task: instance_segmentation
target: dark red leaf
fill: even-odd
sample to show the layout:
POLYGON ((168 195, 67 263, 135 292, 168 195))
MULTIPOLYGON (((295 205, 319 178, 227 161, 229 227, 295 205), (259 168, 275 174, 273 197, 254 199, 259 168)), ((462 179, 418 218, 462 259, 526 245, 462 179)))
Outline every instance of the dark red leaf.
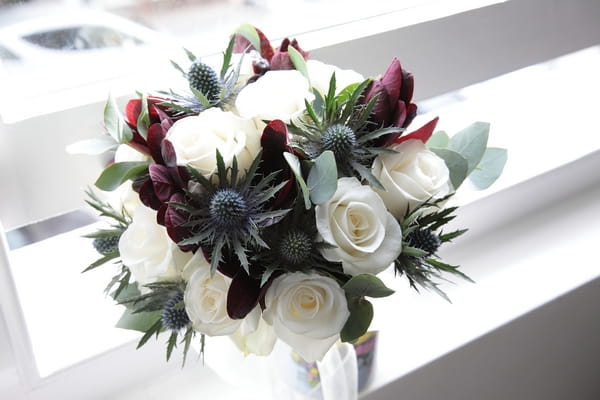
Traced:
POLYGON ((155 195, 161 202, 165 202, 170 200, 171 196, 176 192, 176 188, 173 184, 168 168, 162 165, 158 164, 151 164, 149 167, 149 171, 150 177, 152 181, 153 186, 155 195))
POLYGON ((140 199, 143 204, 155 210, 159 210, 163 203, 159 200, 154 191, 152 180, 149 177, 140 185, 139 190, 140 199))
POLYGON ((231 319, 243 319, 258 304, 260 292, 260 282, 252 278, 243 270, 239 270, 237 274, 233 278, 228 291, 227 302, 227 312, 231 319))
POLYGON ((398 59, 394 57, 392 61, 381 79, 381 83, 384 87, 386 92, 391 99, 395 100, 400 97, 400 91, 402 84, 402 70, 401 65, 398 59))
POLYGON ((164 160, 162 156, 161 144, 165 136, 163 129, 160 124, 156 123, 151 125, 148 129, 147 138, 147 142, 151 155, 155 162, 160 164, 164 164, 164 160))
POLYGON ((401 143, 407 140, 416 139, 420 140, 424 143, 426 143, 432 135, 435 128, 440 117, 436 117, 415 131, 405 136, 401 136, 400 138, 396 139, 395 143, 401 143))

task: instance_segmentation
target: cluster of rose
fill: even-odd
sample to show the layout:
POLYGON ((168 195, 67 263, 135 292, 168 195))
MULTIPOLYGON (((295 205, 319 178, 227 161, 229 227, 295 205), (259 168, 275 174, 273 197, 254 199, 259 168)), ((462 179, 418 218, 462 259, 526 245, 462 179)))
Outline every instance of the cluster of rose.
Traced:
POLYGON ((245 24, 233 34, 219 67, 206 64, 188 51, 189 67, 173 63, 190 84, 183 92, 171 90, 129 100, 123 117, 110 98, 104 112, 106 134, 101 143, 108 149, 116 149, 114 160, 99 176, 95 186, 105 191, 115 190, 122 195, 118 206, 89 190, 89 202, 111 225, 89 234, 102 257, 87 269, 109 263, 118 265, 118 272, 106 290, 127 309, 117 326, 144 331, 140 345, 161 332, 168 332, 167 357, 182 342, 186 353, 193 337, 200 335, 203 347, 205 336, 231 336, 242 352, 269 355, 277 339, 284 341, 307 361, 320 359, 337 340, 354 341, 369 330, 374 308, 367 298, 393 294, 376 275, 389 269, 407 277, 411 286, 439 290, 436 281, 445 272, 465 277, 453 266, 444 263, 435 255, 440 245, 463 233, 464 229, 443 233, 441 228, 453 218, 454 207, 445 207, 446 201, 466 178, 496 150, 487 148, 487 124, 476 124, 452 138, 440 131, 432 137, 437 118, 410 133, 404 132, 418 112, 412 101, 413 77, 394 59, 380 79, 365 78, 358 73, 310 59, 295 41, 284 40, 276 50, 260 30, 245 24))

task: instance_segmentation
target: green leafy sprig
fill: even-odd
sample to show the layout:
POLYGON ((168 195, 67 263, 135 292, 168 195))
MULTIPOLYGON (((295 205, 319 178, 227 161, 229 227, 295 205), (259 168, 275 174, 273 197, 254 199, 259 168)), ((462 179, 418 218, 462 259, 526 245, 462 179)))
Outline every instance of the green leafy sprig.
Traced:
POLYGON ((377 95, 366 104, 360 104, 364 91, 372 80, 366 80, 360 83, 350 85, 336 95, 336 79, 334 73, 330 80, 328 92, 324 97, 314 89, 315 98, 312 103, 305 101, 306 111, 304 117, 291 122, 289 129, 295 136, 295 141, 291 144, 311 159, 316 158, 326 151, 333 151, 339 176, 354 176, 367 181, 373 186, 384 190, 381 184, 370 171, 370 166, 374 158, 380 154, 389 153, 394 151, 377 145, 377 139, 389 134, 401 132, 401 128, 393 127, 377 128, 369 119, 377 100, 377 95))
POLYGON ((447 295, 439 288, 440 280, 447 281, 442 274, 447 273, 469 281, 473 282, 468 276, 458 270, 459 266, 447 264, 441 261, 435 253, 431 254, 428 250, 413 246, 408 239, 412 233, 418 230, 425 231, 436 237, 440 245, 450 241, 465 233, 466 229, 443 233, 441 229, 456 217, 453 214, 458 207, 441 208, 452 194, 439 199, 431 199, 425 202, 412 212, 407 212, 405 218, 400 222, 403 234, 403 245, 402 252, 395 261, 395 271, 400 275, 404 275, 408 278, 410 286, 418 291, 419 287, 432 290, 450 302, 447 295))

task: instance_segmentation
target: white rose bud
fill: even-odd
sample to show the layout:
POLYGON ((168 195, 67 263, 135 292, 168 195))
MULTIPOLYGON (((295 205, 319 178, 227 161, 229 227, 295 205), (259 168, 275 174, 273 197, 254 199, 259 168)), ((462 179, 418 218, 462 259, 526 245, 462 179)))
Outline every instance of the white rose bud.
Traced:
POLYGON ((227 312, 227 296, 231 279, 217 271, 211 278, 210 266, 207 262, 206 264, 195 269, 190 278, 185 290, 184 297, 185 308, 195 330, 209 336, 216 336, 229 335, 235 332, 241 324, 242 320, 235 320, 230 318, 227 312))
POLYGON ((242 172, 249 167, 260 150, 260 137, 262 133, 255 124, 253 120, 241 118, 230 112, 223 111, 217 108, 211 108, 195 116, 190 116, 175 122, 168 132, 167 139, 173 144, 179 165, 190 165, 199 171, 203 176, 208 177, 216 171, 216 150, 218 149, 224 160, 226 166, 230 166, 234 157, 236 157, 239 168, 242 172))
POLYGON ((434 153, 428 150, 422 141, 415 139, 411 139, 395 145, 390 148, 398 153, 379 155, 374 161, 372 168, 372 173, 387 190, 378 192, 389 210, 399 219, 403 218, 408 210, 412 211, 428 199, 433 198, 440 198, 448 194, 450 190, 449 179, 449 171, 444 161, 434 153))
POLYGON ((316 60, 309 60, 306 62, 311 85, 323 95, 328 93, 331 76, 335 73, 336 81, 336 94, 338 94, 350 84, 363 82, 364 78, 361 74, 353 70, 347 70, 341 69, 336 66, 327 64, 316 60))
POLYGON ((294 272, 277 277, 267 291, 265 298, 265 309, 263 313, 264 320, 273 326, 276 336, 289 345, 303 358, 308 362, 322 359, 326 352, 339 338, 339 334, 348 319, 349 315, 345 293, 335 280, 315 273, 309 274, 294 272))
POLYGON ((316 223, 318 231, 323 240, 337 247, 321 249, 321 253, 329 261, 341 261, 345 273, 352 275, 364 273, 376 274, 388 268, 399 255, 402 247, 402 232, 399 224, 393 215, 389 213, 379 195, 369 186, 363 185, 355 178, 340 178, 338 182, 337 190, 330 200, 315 207, 316 223))
POLYGON ((132 218, 132 222, 123 233, 119 242, 119 252, 124 265, 130 269, 135 280, 142 285, 162 280, 179 279, 183 267, 191 257, 191 253, 183 253, 168 235, 165 228, 156 222, 156 212, 141 204, 136 208, 132 218))
POLYGON ((305 109, 305 99, 311 100, 315 96, 310 92, 308 82, 304 76, 299 72, 295 70, 278 70, 276 71, 269 71, 255 82, 248 85, 241 90, 237 97, 235 105, 240 115, 246 118, 255 118, 261 120, 270 120, 279 119, 289 123, 292 118, 299 116, 305 109))

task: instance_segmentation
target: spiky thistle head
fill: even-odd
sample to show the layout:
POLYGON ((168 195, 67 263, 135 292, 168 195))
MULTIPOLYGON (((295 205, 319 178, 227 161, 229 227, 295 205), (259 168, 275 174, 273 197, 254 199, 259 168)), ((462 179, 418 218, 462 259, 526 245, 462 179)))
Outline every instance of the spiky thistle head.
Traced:
POLYGON ((241 63, 236 66, 230 65, 232 53, 232 42, 224 56, 223 67, 219 73, 208 65, 202 62, 190 51, 186 51, 191 66, 186 70, 172 60, 172 64, 188 81, 191 93, 178 93, 172 90, 159 92, 162 98, 166 99, 163 103, 178 117, 197 114, 208 108, 215 107, 226 108, 231 105, 236 95, 242 88, 243 84, 238 82, 241 63))
POLYGON ((200 186, 187 192, 187 202, 183 204, 173 204, 173 206, 187 212, 190 216, 189 221, 184 225, 192 229, 193 235, 178 244, 183 245, 197 245, 210 252, 211 270, 215 271, 222 259, 224 252, 235 254, 247 273, 250 265, 246 254, 268 246, 261 236, 263 229, 280 221, 290 210, 269 209, 269 201, 287 182, 273 185, 277 172, 270 174, 265 177, 257 176, 256 172, 262 156, 260 152, 243 176, 238 169, 235 157, 230 167, 226 167, 222 157, 217 149, 217 172, 207 179, 192 167, 188 167, 192 178, 193 185, 200 186))
POLYGON ((161 322, 164 327, 173 331, 178 331, 186 327, 190 324, 190 320, 183 303, 184 296, 183 292, 179 292, 168 299, 161 312, 161 322))
POLYGON ((212 103, 218 101, 220 92, 222 87, 222 84, 220 79, 216 72, 208 65, 196 59, 192 63, 186 76, 188 80, 190 87, 191 88, 200 92, 212 103))
POLYGON ((429 229, 417 229, 410 231, 406 238, 409 246, 422 250, 426 253, 425 257, 428 257, 436 253, 436 252, 442 243, 438 235, 434 232, 429 229))
POLYGON ((374 126, 370 119, 377 97, 375 97, 364 105, 361 101, 365 90, 371 81, 369 79, 336 95, 336 82, 334 73, 330 81, 329 91, 324 97, 316 91, 314 103, 306 103, 306 114, 301 118, 292 122, 290 130, 295 136, 294 146, 300 149, 311 158, 315 158, 325 151, 332 151, 335 156, 339 176, 354 176, 368 181, 373 187, 384 188, 370 172, 370 166, 375 157, 379 154, 392 151, 377 146, 378 138, 403 130, 397 127, 383 128, 374 126))

